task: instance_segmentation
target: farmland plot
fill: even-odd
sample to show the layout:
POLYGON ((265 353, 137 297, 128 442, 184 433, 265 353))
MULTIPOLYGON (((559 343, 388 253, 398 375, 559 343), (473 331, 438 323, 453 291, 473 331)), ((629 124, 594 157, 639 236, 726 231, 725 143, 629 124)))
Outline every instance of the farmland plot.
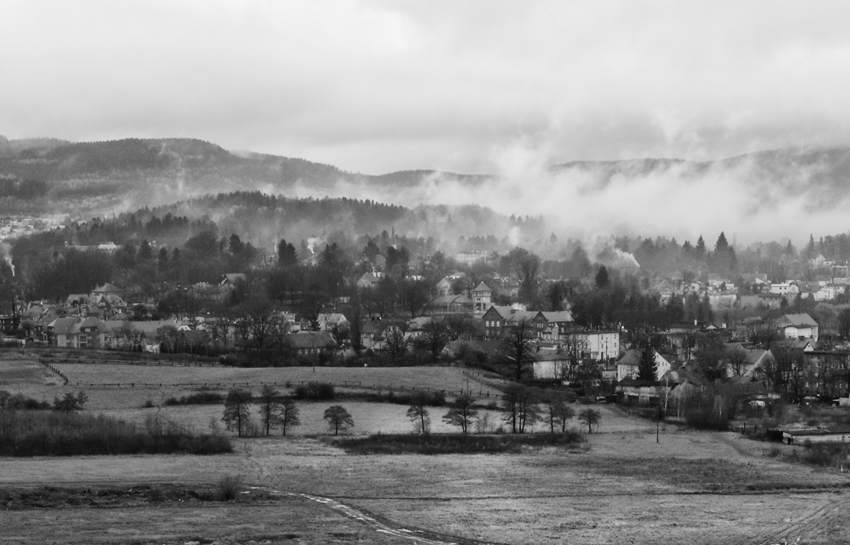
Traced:
MULTIPOLYGON (((169 456, 93 457, 74 459, 37 459, 0 462, 0 481, 23 482, 147 482, 181 480, 213 481, 222 474, 242 473, 247 481, 262 483, 284 491, 335 498, 344 504, 383 516, 396 524, 498 543, 699 543, 764 543, 762 536, 801 537, 800 543, 841 543, 840 530, 848 525, 836 516, 835 508, 847 508, 846 475, 820 471, 816 485, 835 488, 829 493, 794 492, 748 493, 747 483, 805 486, 811 482, 809 473, 787 464, 742 454, 732 447, 713 448, 710 444, 690 441, 694 432, 671 434, 663 438, 672 452, 689 454, 686 460, 650 448, 650 436, 629 439, 647 447, 627 459, 617 448, 614 436, 593 436, 590 451, 568 453, 558 449, 534 449, 520 455, 366 456, 342 455, 339 450, 309 438, 242 440, 237 454, 205 457, 169 456)), ((290 531, 279 526, 268 529, 272 532, 290 531)))
POLYGON ((477 370, 468 375, 463 374, 461 368, 449 367, 364 368, 352 367, 314 367, 246 368, 208 367, 157 367, 102 364, 54 364, 69 377, 70 385, 85 384, 123 383, 175 385, 193 383, 221 384, 225 387, 233 383, 247 383, 257 384, 269 382, 283 385, 288 382, 295 386, 308 382, 327 382, 339 386, 345 384, 373 388, 412 388, 455 391, 469 387, 475 391, 498 393, 493 388, 476 382, 477 370))

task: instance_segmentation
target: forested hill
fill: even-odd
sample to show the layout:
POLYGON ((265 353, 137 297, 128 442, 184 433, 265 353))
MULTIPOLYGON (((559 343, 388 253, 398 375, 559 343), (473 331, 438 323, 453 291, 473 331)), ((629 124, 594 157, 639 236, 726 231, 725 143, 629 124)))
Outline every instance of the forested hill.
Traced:
MULTIPOLYGON (((312 238, 323 241, 368 235, 375 236, 385 232, 413 239, 434 239, 438 241, 458 241, 460 237, 490 239, 489 243, 480 247, 472 240, 462 245, 462 249, 493 249, 494 240, 502 241, 513 229, 515 236, 530 244, 549 235, 541 218, 517 218, 500 215, 490 209, 474 205, 401 207, 372 201, 344 198, 308 199, 293 199, 254 192, 236 192, 201 197, 151 209, 143 208, 117 218, 120 225, 135 225, 148 224, 152 218, 179 217, 211 221, 221 233, 237 233, 243 240, 261 248, 273 248, 282 237, 292 240, 306 240, 312 238)), ((169 241, 167 233, 139 232, 103 234, 118 239, 155 239, 165 244, 179 245, 188 234, 177 231, 175 239, 169 241)), ((103 241, 91 240, 83 242, 89 244, 103 241)))
MULTIPOLYGON (((252 153, 233 153, 211 143, 192 139, 128 139, 102 142, 70 143, 53 139, 7 140, 0 136, 0 178, 16 181, 19 185, 31 182, 47 183, 49 188, 41 201, 26 203, 26 211, 37 212, 39 207, 61 212, 84 211, 90 215, 131 210, 131 204, 154 206, 183 199, 224 192, 261 190, 267 193, 284 194, 296 185, 308 188, 317 196, 325 195, 336 196, 339 184, 372 186, 380 190, 416 184, 422 179, 438 173, 431 171, 406 171, 374 176, 344 171, 336 167, 302 159, 252 153)), ((443 177, 471 182, 480 177, 439 173, 443 177)), ((16 204, 7 200, 0 204, 0 212, 10 213, 16 204)))

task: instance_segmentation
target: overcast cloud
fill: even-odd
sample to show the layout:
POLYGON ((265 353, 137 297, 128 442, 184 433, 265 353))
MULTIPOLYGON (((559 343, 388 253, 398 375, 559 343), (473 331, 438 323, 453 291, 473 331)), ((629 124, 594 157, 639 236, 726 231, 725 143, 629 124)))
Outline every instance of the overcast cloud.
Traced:
POLYGON ((779 147, 848 145, 850 110, 845 103, 850 81, 850 4, 843 2, 492 2, 307 1, 303 2, 209 1, 152 2, 5 0, 0 7, 0 104, 0 133, 12 138, 50 136, 76 140, 178 136, 202 138, 232 150, 248 150, 300 157, 366 173, 421 168, 494 173, 506 167, 504 153, 517 145, 538 155, 534 162, 548 164, 580 159, 613 159, 655 156, 708 159, 779 147))

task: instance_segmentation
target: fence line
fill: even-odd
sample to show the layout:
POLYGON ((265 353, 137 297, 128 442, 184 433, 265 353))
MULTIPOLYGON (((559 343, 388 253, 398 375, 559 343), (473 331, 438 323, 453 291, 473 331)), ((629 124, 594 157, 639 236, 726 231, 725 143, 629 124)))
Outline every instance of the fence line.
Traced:
POLYGON ((145 366, 188 367, 222 367, 216 362, 191 361, 147 360, 132 360, 114 359, 116 360, 93 358, 94 359, 78 358, 39 358, 40 363, 49 362, 59 364, 63 364, 126 365, 145 366))
POLYGON ((69 380, 63 373, 45 361, 39 358, 39 362, 49 370, 64 380, 63 385, 68 385, 69 380))

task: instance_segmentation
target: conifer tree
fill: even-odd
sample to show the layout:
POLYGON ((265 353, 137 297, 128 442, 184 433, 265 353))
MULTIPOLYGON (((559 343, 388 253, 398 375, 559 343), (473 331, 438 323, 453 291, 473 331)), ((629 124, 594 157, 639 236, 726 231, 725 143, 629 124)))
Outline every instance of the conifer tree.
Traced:
POLYGON ((655 381, 657 380, 657 365, 655 359, 655 350, 648 341, 642 348, 640 358, 638 365, 638 380, 655 381))

